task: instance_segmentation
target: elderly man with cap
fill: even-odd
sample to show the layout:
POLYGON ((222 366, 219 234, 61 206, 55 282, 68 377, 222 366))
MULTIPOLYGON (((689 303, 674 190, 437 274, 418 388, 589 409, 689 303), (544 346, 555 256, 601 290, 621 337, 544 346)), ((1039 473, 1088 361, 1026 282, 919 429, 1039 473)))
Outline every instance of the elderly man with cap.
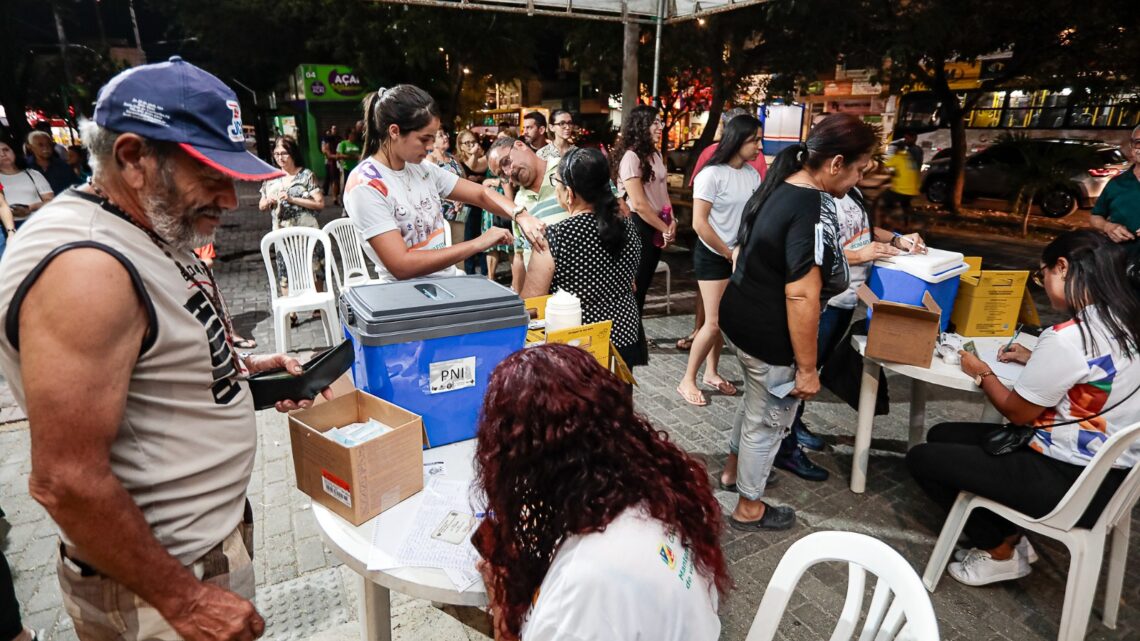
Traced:
MULTIPOLYGON (((140 639, 234 640, 260 637, 265 625, 253 606, 252 515, 245 495, 254 460, 257 433, 247 374, 279 366, 299 374, 299 362, 281 355, 249 356, 235 352, 231 322, 211 272, 197 259, 192 250, 210 242, 225 210, 237 206, 234 180, 262 181, 280 173, 244 150, 239 104, 234 93, 214 76, 178 58, 122 72, 101 89, 93 118, 81 127, 94 171, 90 185, 64 192, 32 218, 9 246, 0 271, 0 366, 30 423, 32 469, 28 487, 61 529, 58 569, 64 602, 81 640, 140 639)), ((310 405, 311 400, 278 402, 279 412, 310 405)))

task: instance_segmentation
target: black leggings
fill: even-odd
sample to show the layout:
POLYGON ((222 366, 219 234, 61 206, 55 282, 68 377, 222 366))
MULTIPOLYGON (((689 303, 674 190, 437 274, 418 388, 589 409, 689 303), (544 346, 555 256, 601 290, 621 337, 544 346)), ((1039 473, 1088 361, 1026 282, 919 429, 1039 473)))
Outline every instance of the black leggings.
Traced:
POLYGON ((20 607, 15 592, 10 568, 4 555, 0 552, 0 639, 6 640, 13 639, 22 632, 23 628, 20 613, 20 607))
MULTIPOLYGON (((983 437, 998 426, 984 423, 942 423, 930 429, 926 442, 911 449, 906 458, 908 468, 920 487, 947 512, 962 490, 996 501, 1034 518, 1042 517, 1052 511, 1085 468, 1048 457, 1027 448, 1002 456, 989 455, 980 447, 983 437)), ((963 529, 975 547, 988 550, 997 547, 1008 537, 1019 532, 1015 525, 987 510, 975 509, 963 529)), ((1093 525, 1127 474, 1127 469, 1113 469, 1107 476, 1077 526, 1088 528, 1093 525)))
POLYGON ((663 249, 655 246, 653 242, 656 230, 635 213, 631 213, 631 217, 635 224, 642 243, 641 255, 635 279, 636 289, 635 293, 639 317, 644 317, 644 309, 647 293, 654 277, 655 271, 663 249))

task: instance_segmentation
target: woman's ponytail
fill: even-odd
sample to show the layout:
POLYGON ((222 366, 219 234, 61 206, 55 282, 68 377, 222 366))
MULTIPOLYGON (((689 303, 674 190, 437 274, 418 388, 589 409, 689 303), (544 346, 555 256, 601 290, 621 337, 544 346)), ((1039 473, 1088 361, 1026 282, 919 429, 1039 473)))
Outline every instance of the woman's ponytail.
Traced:
POLYGON ((619 206, 611 188, 609 180, 609 162, 598 149, 578 148, 570 151, 561 159, 558 169, 563 184, 592 207, 596 221, 599 238, 602 245, 611 255, 618 257, 625 242, 625 229, 619 218, 619 206))
POLYGON ((745 206, 738 234, 737 245, 745 246, 756 218, 764 203, 779 185, 783 184, 786 179, 803 168, 808 151, 805 143, 799 143, 782 150, 777 154, 760 187, 751 197, 745 206))
POLYGON ((385 89, 381 89, 365 96, 363 100, 364 121, 363 138, 363 150, 362 157, 366 158, 371 156, 379 151, 380 143, 380 132, 378 128, 379 125, 376 119, 376 107, 385 89))

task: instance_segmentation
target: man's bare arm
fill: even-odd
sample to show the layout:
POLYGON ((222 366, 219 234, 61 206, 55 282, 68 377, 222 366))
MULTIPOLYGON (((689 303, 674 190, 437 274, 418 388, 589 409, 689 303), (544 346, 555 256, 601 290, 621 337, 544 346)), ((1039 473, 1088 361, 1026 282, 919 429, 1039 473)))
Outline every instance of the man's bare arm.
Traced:
POLYGON ((236 595, 199 581, 160 545, 134 501, 111 471, 109 454, 124 414, 130 380, 147 327, 146 314, 125 268, 111 255, 96 249, 76 249, 59 255, 43 272, 22 303, 19 315, 21 367, 31 433, 32 465, 29 489, 76 546, 78 556, 150 603, 187 639, 247 639, 260 634, 263 624, 250 603, 236 595))

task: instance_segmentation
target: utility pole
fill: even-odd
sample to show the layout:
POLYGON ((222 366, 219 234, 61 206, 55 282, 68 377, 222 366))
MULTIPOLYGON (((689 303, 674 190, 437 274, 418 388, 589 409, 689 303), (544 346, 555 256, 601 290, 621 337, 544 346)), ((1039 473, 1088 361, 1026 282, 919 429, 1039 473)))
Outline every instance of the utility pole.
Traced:
POLYGON ((68 123, 69 129, 75 130, 72 121, 70 98, 70 89, 72 84, 73 78, 70 62, 67 52, 68 46, 67 39, 62 20, 59 14, 57 5, 53 3, 52 7, 62 61, 64 69, 64 83, 62 87, 62 95, 64 103, 63 108, 64 117, 68 123))
POLYGON ((100 41, 100 53, 105 56, 109 48, 108 47, 104 25, 101 13, 101 0, 93 0, 94 6, 94 10, 100 41))
POLYGON ((139 53, 140 59, 140 64, 146 64, 146 56, 141 41, 137 18, 134 6, 134 0, 128 0, 129 10, 131 21, 136 42, 136 47, 139 53))

